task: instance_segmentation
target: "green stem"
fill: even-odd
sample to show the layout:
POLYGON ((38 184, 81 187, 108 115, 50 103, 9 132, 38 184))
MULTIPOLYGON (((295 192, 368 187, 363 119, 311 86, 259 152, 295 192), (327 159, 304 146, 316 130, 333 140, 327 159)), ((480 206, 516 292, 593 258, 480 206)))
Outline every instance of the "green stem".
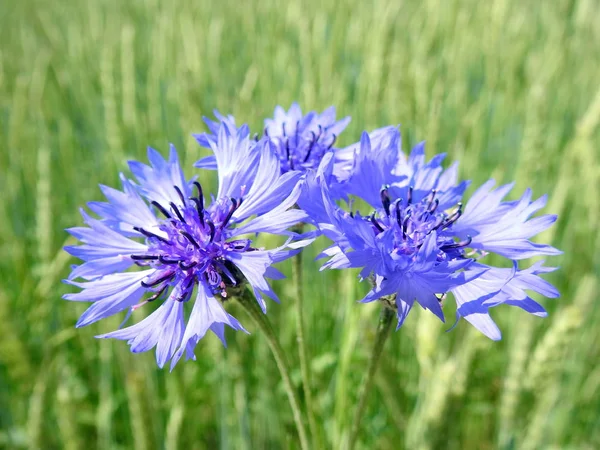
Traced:
POLYGON ((381 312, 375 340, 368 366, 367 374, 363 380, 359 396, 359 401, 355 413, 350 431, 349 439, 347 449, 352 450, 355 446, 359 431, 361 421, 373 383, 375 374, 378 367, 379 363, 386 340, 390 333, 394 316, 394 312, 391 308, 384 306, 381 312))
POLYGON ((295 286, 296 302, 296 317, 297 341, 302 381, 306 407, 313 448, 319 448, 319 438, 317 425, 314 414, 313 402, 310 372, 309 359, 304 336, 304 308, 302 258, 302 253, 298 253, 293 257, 292 264, 292 279, 295 286))
POLYGON ((257 327, 262 331, 266 338, 277 365, 280 372, 292 411, 300 442, 300 446, 302 450, 309 450, 307 435, 297 395, 291 380, 290 369, 283 350, 272 327, 270 322, 260 309, 252 295, 246 290, 237 297, 239 302, 251 318, 257 327))

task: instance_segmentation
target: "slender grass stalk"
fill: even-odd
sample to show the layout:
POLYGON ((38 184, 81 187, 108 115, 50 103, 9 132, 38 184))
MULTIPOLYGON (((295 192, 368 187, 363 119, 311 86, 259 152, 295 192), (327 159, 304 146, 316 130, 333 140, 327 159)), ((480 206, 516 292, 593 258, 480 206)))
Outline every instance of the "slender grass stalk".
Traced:
POLYGON ((351 362, 359 337, 360 308, 356 308, 357 290, 357 274, 353 271, 346 271, 342 276, 340 288, 340 298, 344 298, 344 307, 337 312, 338 316, 337 321, 342 325, 340 333, 338 353, 338 362, 336 367, 333 418, 333 447, 338 448, 344 440, 348 415, 348 404, 351 400, 347 394, 352 385, 351 374, 351 362))
POLYGON ((236 297, 238 301, 256 325, 263 333, 274 357, 282 378, 290 406, 292 411, 300 442, 301 450, 307 450, 310 448, 308 442, 307 435, 297 395, 291 380, 291 372, 283 350, 275 334, 270 322, 260 309, 255 301, 247 290, 244 290, 236 297))
POLYGON ((304 303, 302 251, 292 258, 292 278, 294 285, 295 293, 297 341, 302 381, 310 433, 312 438, 312 444, 314 448, 319 448, 319 433, 314 413, 311 378, 309 362, 310 358, 306 347, 304 333, 304 303))
POLYGON ((354 416, 353 422, 350 429, 349 440, 346 449, 353 450, 359 433, 361 421, 374 380, 374 376, 377 370, 386 340, 390 333, 392 326, 394 314, 393 310, 384 306, 381 312, 376 334, 375 340, 368 366, 367 374, 363 380, 359 396, 359 401, 354 416))

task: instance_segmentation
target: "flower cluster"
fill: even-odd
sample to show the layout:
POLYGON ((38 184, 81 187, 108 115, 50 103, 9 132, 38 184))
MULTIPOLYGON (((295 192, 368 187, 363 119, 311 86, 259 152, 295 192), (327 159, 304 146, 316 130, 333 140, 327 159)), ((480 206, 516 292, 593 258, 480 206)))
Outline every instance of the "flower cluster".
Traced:
POLYGON ((247 283, 265 313, 264 296, 279 301, 267 280, 284 277, 273 265, 292 256, 309 242, 292 231, 297 223, 309 223, 334 243, 322 253, 329 258, 323 268, 361 268, 360 278, 372 280, 373 287, 362 302, 381 299, 385 306, 396 310, 399 328, 416 302, 444 320, 441 301, 451 293, 457 305, 457 313, 492 339, 500 339, 500 332, 488 314, 489 308, 504 303, 542 317, 546 311, 525 292, 533 291, 549 297, 559 296, 557 290, 538 275, 553 270, 539 262, 520 270, 516 261, 540 255, 554 255, 561 252, 550 246, 533 243, 529 239, 550 226, 557 218, 550 215, 530 217, 545 205, 545 196, 533 201, 529 190, 517 201, 502 201, 513 185, 493 189, 493 180, 482 185, 463 206, 462 197, 469 183, 457 181, 457 164, 443 170, 441 154, 426 162, 423 143, 416 146, 408 157, 402 152, 398 127, 387 127, 363 134, 359 142, 342 149, 334 147, 350 118, 336 120, 335 108, 303 114, 296 103, 287 111, 277 106, 273 119, 265 119, 263 132, 252 137, 248 125, 237 126, 233 117, 215 113, 217 121, 205 119, 209 132, 195 135, 197 142, 214 153, 194 164, 197 168, 218 170, 218 193, 208 203, 201 182, 185 178, 174 147, 166 160, 154 149, 148 149, 149 166, 138 162, 129 163, 135 181, 121 174, 122 190, 101 186, 107 201, 87 203, 97 219, 81 210, 86 226, 67 230, 83 244, 64 249, 84 262, 74 267, 67 281, 82 291, 65 295, 66 300, 92 303, 76 324, 84 326, 126 310, 126 321, 135 311, 153 302, 161 305, 136 323, 98 337, 126 340, 134 353, 156 348, 157 364, 162 367, 170 360, 172 368, 183 355, 193 360, 196 343, 210 330, 225 343, 225 326, 246 332, 241 323, 224 309, 225 301, 247 283), (287 236, 286 244, 274 249, 257 248, 254 237, 264 233, 287 236), (497 268, 484 264, 481 259, 491 251, 512 261, 512 268, 497 268), (366 215, 352 209, 356 197, 374 208, 366 215), (340 207, 345 201, 350 210, 340 207))

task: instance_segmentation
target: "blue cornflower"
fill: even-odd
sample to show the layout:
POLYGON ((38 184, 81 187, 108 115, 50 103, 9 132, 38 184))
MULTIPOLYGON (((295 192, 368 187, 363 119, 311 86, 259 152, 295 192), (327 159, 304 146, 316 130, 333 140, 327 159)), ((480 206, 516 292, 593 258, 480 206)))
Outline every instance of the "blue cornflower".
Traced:
POLYGON ((285 246, 271 250, 258 249, 248 236, 258 233, 294 235, 286 229, 305 218, 304 211, 292 208, 300 191, 294 188, 300 178, 298 173, 280 174, 278 159, 269 151, 253 151, 246 129, 236 130, 223 123, 211 144, 215 152, 219 179, 218 195, 207 205, 200 182, 185 180, 175 149, 171 147, 168 161, 152 148, 147 151, 151 166, 131 161, 130 168, 137 182, 122 177, 123 191, 101 186, 108 202, 90 202, 88 207, 101 218, 96 219, 81 211, 87 226, 67 230, 84 244, 64 249, 85 262, 72 270, 67 283, 80 287, 83 291, 63 296, 67 300, 93 302, 76 323, 79 328, 127 309, 129 315, 142 306, 158 300, 162 305, 138 323, 97 337, 127 340, 132 352, 142 352, 157 347, 156 358, 160 368, 171 359, 171 369, 185 352, 187 359, 194 359, 194 346, 210 330, 225 343, 225 325, 237 330, 246 331, 240 323, 223 308, 229 292, 247 281, 262 309, 267 312, 263 295, 279 301, 265 278, 281 278, 282 274, 271 265, 298 252, 285 246), (196 291, 188 322, 184 320, 184 308, 196 291), (135 265, 144 270, 125 271, 135 265))
MULTIPOLYGON (((274 118, 263 121, 265 126, 261 137, 254 135, 254 145, 265 141, 269 143, 269 147, 279 158, 281 172, 297 171, 302 172, 317 168, 325 153, 338 151, 334 146, 338 136, 347 126, 350 120, 349 116, 340 120, 336 120, 336 112, 333 106, 320 113, 313 111, 303 115, 301 109, 297 103, 293 103, 287 112, 280 106, 275 107, 274 118)), ((193 135, 201 146, 210 148, 215 139, 218 124, 210 119, 204 118, 210 132, 193 135)), ((216 169, 214 155, 202 159, 194 165, 199 168, 216 169)), ((229 130, 237 130, 233 116, 226 117, 215 111, 217 119, 226 123, 229 130)), ((351 149, 346 151, 340 149, 340 168, 347 166, 351 149)))
POLYGON ((558 297, 558 290, 537 275, 555 270, 538 263, 524 270, 518 270, 516 261, 538 255, 555 255, 561 252, 551 246, 532 243, 529 239, 554 223, 557 216, 545 215, 530 219, 533 214, 545 205, 546 196, 531 202, 531 191, 527 190, 520 200, 505 202, 501 201, 513 186, 507 185, 492 191, 493 180, 489 181, 476 191, 463 209, 461 198, 469 182, 457 183, 457 164, 444 171, 441 164, 445 155, 439 155, 426 163, 423 143, 416 146, 407 159, 400 149, 400 134, 396 128, 378 130, 374 140, 365 132, 355 150, 353 166, 345 182, 338 186, 339 192, 361 198, 375 209, 368 215, 345 211, 336 205, 334 194, 328 182, 334 167, 331 155, 325 158, 318 171, 307 177, 299 203, 318 225, 321 231, 335 243, 322 254, 330 257, 324 268, 361 268, 360 277, 373 279, 373 289, 360 301, 367 302, 380 299, 396 310, 399 328, 403 323, 415 301, 444 321, 441 302, 451 292, 457 303, 457 320, 462 316, 491 339, 500 339, 500 332, 488 313, 489 308, 502 304, 517 306, 535 315, 544 316, 546 311, 524 291, 530 290, 549 297, 558 297), (513 261, 513 269, 492 267, 482 263, 481 259, 491 251, 513 261))

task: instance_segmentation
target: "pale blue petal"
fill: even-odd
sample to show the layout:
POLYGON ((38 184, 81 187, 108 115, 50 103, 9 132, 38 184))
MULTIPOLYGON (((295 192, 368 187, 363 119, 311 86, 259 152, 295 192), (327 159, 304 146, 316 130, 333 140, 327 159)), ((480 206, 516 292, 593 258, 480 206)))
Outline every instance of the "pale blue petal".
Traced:
POLYGON ((273 260, 269 252, 265 251, 254 251, 241 254, 232 252, 225 256, 237 266, 253 289, 256 298, 264 313, 266 313, 266 304, 261 294, 265 294, 275 301, 280 302, 277 296, 272 290, 265 278, 267 268, 272 264, 273 260))
POLYGON ((226 127, 223 123, 219 129, 216 142, 210 144, 216 159, 219 181, 219 185, 217 198, 230 197, 237 198, 244 197, 250 188, 255 177, 259 159, 261 154, 264 150, 264 144, 260 144, 258 149, 255 145, 251 145, 249 137, 245 130, 246 129, 233 132, 226 127))
POLYGON ((194 167, 209 170, 217 170, 218 168, 215 156, 214 155, 210 155, 208 156, 203 158, 197 161, 194 165, 194 167))
POLYGON ((137 187, 141 194, 151 201, 155 201, 163 205, 168 205, 172 202, 181 207, 182 202, 174 186, 177 186, 182 192, 185 197, 189 197, 191 193, 189 185, 185 180, 175 148, 171 144, 170 148, 169 161, 165 160, 160 153, 149 147, 148 150, 148 158, 151 163, 151 167, 136 161, 129 161, 129 168, 136 178, 139 184, 137 187))
POLYGON ((193 349, 199 340, 203 338, 207 331, 217 323, 225 324, 234 329, 247 332, 241 324, 232 316, 226 312, 221 304, 214 296, 207 285, 201 282, 198 286, 197 296, 184 333, 179 349, 174 354, 171 364, 171 371, 182 356, 185 351, 187 355, 187 359, 193 355, 193 349), (191 349, 188 347, 192 345, 191 349))
POLYGON ((233 218, 238 221, 242 221, 252 215, 257 215, 265 213, 283 204, 286 209, 292 206, 298 198, 299 192, 293 198, 291 195, 301 176, 300 172, 291 172, 281 175, 279 159, 271 152, 264 148, 260 155, 260 159, 259 166, 251 187, 243 197, 243 201, 241 205, 234 213, 233 218))
POLYGON ((156 357, 158 366, 162 368, 166 362, 172 357, 177 349, 181 344, 184 329, 183 306, 183 302, 174 301, 170 296, 157 310, 137 324, 131 326, 123 329, 97 336, 99 338, 112 338, 126 340, 130 346, 133 353, 145 352, 156 346, 156 357))

